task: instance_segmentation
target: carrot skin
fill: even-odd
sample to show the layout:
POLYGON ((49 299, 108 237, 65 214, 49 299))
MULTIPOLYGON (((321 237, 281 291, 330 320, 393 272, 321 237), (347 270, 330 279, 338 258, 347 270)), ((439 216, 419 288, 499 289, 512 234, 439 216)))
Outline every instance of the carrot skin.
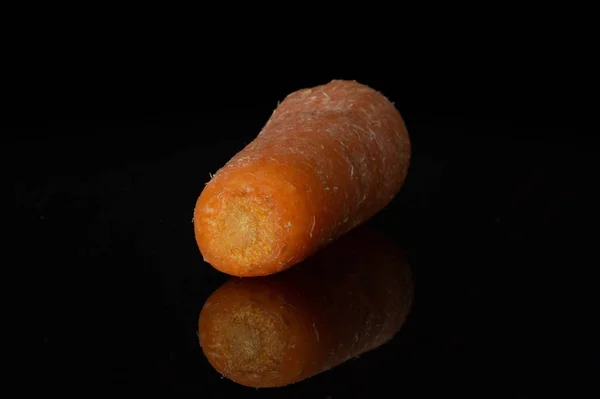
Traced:
POLYGON ((335 80, 327 84, 292 93, 278 106, 258 136, 220 169, 207 184, 197 200, 194 213, 194 227, 197 244, 205 260, 218 270, 236 277, 264 276, 285 270, 310 256, 333 240, 369 219, 387 205, 401 189, 409 166, 411 146, 407 130, 399 112, 385 96, 375 90, 354 81, 335 80))
POLYGON ((232 278, 213 293, 204 304, 198 322, 199 342, 208 361, 221 374, 239 384, 251 387, 279 387, 301 381, 383 345, 399 331, 408 316, 412 302, 413 284, 409 266, 403 253, 385 237, 372 230, 361 227, 347 234, 305 262, 284 272, 261 278, 232 278))

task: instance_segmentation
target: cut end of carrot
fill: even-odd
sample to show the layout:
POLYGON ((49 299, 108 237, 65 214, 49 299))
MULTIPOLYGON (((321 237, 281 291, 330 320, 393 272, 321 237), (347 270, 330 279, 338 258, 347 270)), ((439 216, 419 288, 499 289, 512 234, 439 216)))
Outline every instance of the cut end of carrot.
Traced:
POLYGON ((194 213, 194 227, 196 240, 204 259, 216 269, 227 274, 240 277, 252 277, 269 275, 283 270, 293 264, 296 256, 304 250, 306 238, 315 233, 314 220, 306 205, 306 184, 294 172, 274 164, 261 164, 258 171, 238 169, 224 173, 207 184, 197 201, 194 213), (228 182, 224 187, 223 181, 228 182))
POLYGON ((224 198, 220 212, 214 217, 214 228, 219 241, 215 243, 222 253, 227 253, 240 267, 248 267, 262 262, 273 254, 275 239, 279 233, 280 225, 272 220, 272 207, 268 200, 262 199, 255 196, 250 196, 245 194, 231 195, 224 198))
POLYGON ((197 224, 197 229, 203 229, 201 236, 210 241, 200 244, 207 249, 204 253, 207 260, 216 268, 229 274, 244 276, 261 275, 260 266, 278 252, 283 228, 278 221, 272 200, 268 197, 246 192, 222 193, 215 203, 206 206, 198 213, 203 221, 197 224), (227 262, 227 269, 220 267, 224 256, 227 262))

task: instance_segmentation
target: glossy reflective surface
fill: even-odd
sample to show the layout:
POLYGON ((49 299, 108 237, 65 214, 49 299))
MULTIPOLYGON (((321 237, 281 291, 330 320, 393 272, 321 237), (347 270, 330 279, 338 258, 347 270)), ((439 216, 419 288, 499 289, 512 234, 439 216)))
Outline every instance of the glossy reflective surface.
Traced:
MULTIPOLYGON (((592 198, 588 191, 598 178, 592 173, 595 160, 589 140, 566 130, 519 128, 497 122, 453 121, 405 116, 415 146, 407 183, 392 204, 370 222, 371 227, 405 250, 413 272, 415 295, 411 313, 397 335, 383 346, 287 388, 268 390, 249 389, 223 378, 206 360, 196 336, 198 317, 205 300, 229 278, 203 263, 193 237, 192 210, 201 188, 215 170, 256 133, 270 110, 258 107, 244 119, 223 115, 170 116, 161 122, 55 122, 52 133, 64 128, 66 138, 22 140, 16 147, 17 243, 26 284, 22 292, 29 308, 21 314, 35 325, 30 329, 33 354, 27 358, 29 382, 48 391, 76 390, 81 393, 99 390, 176 393, 258 396, 304 395, 308 397, 365 396, 390 390, 400 397, 421 397, 431 391, 450 393, 508 392, 509 397, 547 390, 550 383, 576 374, 584 388, 593 352, 587 343, 593 335, 591 305, 593 257, 586 256, 594 235, 582 233, 591 220, 592 198), (198 132, 217 132, 203 139, 198 132), (73 133, 82 131, 89 133, 83 138, 73 133)), ((361 251, 359 243, 348 250, 361 251)))

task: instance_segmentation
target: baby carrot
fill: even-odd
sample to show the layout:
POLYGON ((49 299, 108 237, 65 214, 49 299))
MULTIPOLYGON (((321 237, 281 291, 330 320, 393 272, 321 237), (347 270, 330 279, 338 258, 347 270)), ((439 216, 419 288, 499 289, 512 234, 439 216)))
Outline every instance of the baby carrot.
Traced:
POLYGON ((399 331, 409 313, 412 301, 413 285, 410 270, 402 252, 392 243, 372 230, 361 227, 345 235, 300 265, 278 274, 260 278, 232 278, 218 289, 207 299, 200 313, 198 327, 200 345, 210 364, 224 376, 239 384, 252 387, 277 387, 295 383, 315 375, 386 343, 399 331))
POLYGON ((234 276, 264 276, 282 271, 307 258, 331 241, 372 217, 391 201, 403 185, 409 164, 411 145, 403 119, 392 103, 378 91, 353 81, 335 80, 327 84, 292 93, 278 106, 258 136, 215 174, 199 196, 194 211, 194 226, 196 241, 205 260, 218 270, 234 276))

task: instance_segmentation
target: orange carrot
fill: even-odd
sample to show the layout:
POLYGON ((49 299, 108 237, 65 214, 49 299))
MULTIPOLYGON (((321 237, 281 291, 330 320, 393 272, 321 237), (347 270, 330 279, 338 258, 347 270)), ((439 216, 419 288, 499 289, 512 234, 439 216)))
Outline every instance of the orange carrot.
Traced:
POLYGON ((266 277, 243 279, 234 276, 208 298, 201 311, 198 324, 199 342, 208 361, 221 374, 237 383, 252 387, 278 387, 301 381, 382 345, 391 339, 400 329, 409 313, 412 301, 413 285, 409 267, 402 252, 392 243, 372 230, 361 227, 345 235, 303 263, 287 271, 266 277))
POLYGON ((407 173, 411 149, 409 137, 400 113, 388 99, 373 89, 353 81, 337 81, 292 93, 278 106, 258 136, 215 174, 199 196, 194 213, 194 225, 196 241, 205 260, 218 270, 234 276, 264 276, 284 270, 305 259, 336 238, 372 217, 390 202, 400 189, 407 173))

